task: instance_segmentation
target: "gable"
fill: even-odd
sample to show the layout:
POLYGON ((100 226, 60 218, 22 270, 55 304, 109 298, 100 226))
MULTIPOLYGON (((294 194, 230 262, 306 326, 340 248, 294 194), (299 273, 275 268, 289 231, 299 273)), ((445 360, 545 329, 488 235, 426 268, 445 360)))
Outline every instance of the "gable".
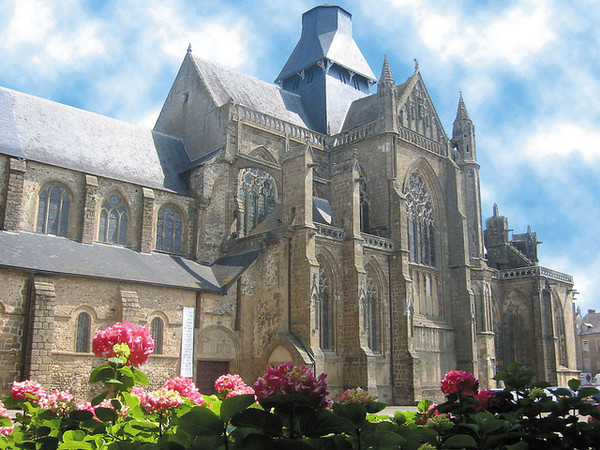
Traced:
POLYGON ((446 145, 448 138, 426 88, 423 80, 418 70, 402 85, 398 86, 399 91, 399 97, 397 117, 398 127, 408 129, 422 136, 440 144, 446 145))

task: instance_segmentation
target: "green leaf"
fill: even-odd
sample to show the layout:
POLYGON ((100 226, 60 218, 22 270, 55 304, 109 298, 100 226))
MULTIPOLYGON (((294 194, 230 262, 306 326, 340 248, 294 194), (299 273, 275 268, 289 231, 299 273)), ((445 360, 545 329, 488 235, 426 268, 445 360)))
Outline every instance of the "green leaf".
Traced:
POLYGON ((96 406, 99 404, 107 397, 108 393, 109 392, 105 391, 93 398, 91 402, 92 406, 96 406))
POLYGON ((235 415, 246 409, 255 402, 253 394, 246 394, 242 395, 234 396, 224 399, 221 405, 220 411, 220 415, 222 422, 227 423, 235 415))
POLYGON ((444 441, 444 448, 477 448, 477 444, 473 437, 466 435, 462 434, 458 434, 450 437, 444 441))
POLYGON ((136 384, 143 385, 148 385, 149 381, 148 377, 145 373, 138 369, 132 368, 133 378, 136 384))
POLYGON ((281 409, 289 411, 293 407, 301 405, 306 405, 308 402, 307 398, 303 396, 295 394, 283 394, 279 395, 275 395, 263 398, 259 402, 265 410, 269 410, 273 408, 281 409))
POLYGON ((94 383, 103 381, 110 378, 114 376, 114 370, 111 366, 107 365, 103 365, 94 369, 90 375, 89 382, 90 384, 94 384, 94 383))
POLYGON ((82 422, 93 419, 93 413, 89 411, 83 410, 74 410, 76 411, 72 411, 69 415, 70 418, 77 421, 82 422))
POLYGON ((355 434, 355 427, 349 419, 339 416, 327 410, 319 410, 317 411, 310 411, 300 416, 300 427, 303 435, 315 438, 332 434, 355 434))
POLYGON ((377 448, 384 449, 397 449, 401 448, 408 440, 395 432, 387 431, 376 431, 375 435, 375 439, 377 444, 377 448))
POLYGON ((386 408, 386 404, 382 402, 376 402, 372 401, 364 405, 365 409, 366 409, 367 413, 373 414, 381 411, 386 408))
POLYGON ((83 441, 86 436, 85 432, 81 430, 68 430, 64 432, 62 439, 65 441, 83 441))
POLYGON ((95 414, 98 419, 103 422, 114 422, 116 419, 117 415, 116 411, 111 408, 106 408, 100 407, 95 409, 95 414))
POLYGON ((524 441, 520 441, 520 442, 510 445, 507 445, 506 448, 508 450, 525 450, 529 448, 529 447, 528 443, 524 441))
POLYGON ((224 425, 220 418, 214 413, 205 407, 199 406, 192 409, 180 418, 180 428, 186 432, 194 436, 219 436, 223 434, 224 430, 224 425))
POLYGON ((600 392, 597 388, 593 387, 581 387, 577 392, 577 396, 582 398, 587 397, 600 393, 600 392))
POLYGON ((422 413, 426 413, 428 409, 431 405, 431 403, 430 401, 426 399, 422 399, 418 404, 417 407, 418 411, 422 413))
POLYGON ((277 437, 281 436, 283 424, 280 418, 274 414, 263 410, 251 408, 243 411, 231 418, 231 424, 236 427, 254 428, 261 431, 268 436, 277 437))
MULTIPOLYGON (((84 450, 91 449, 93 448, 91 444, 87 442, 71 441, 65 441, 60 444, 57 448, 60 450, 61 449, 75 449, 84 450)), ((41 447, 44 448, 46 447, 41 447)))
POLYGON ((578 390, 581 385, 581 381, 576 379, 572 379, 568 381, 568 386, 571 390, 576 391, 578 390))
POLYGON ((355 403, 349 403, 345 404, 333 403, 333 409, 334 413, 349 420, 356 426, 358 426, 363 423, 366 417, 366 410, 361 404, 355 403))

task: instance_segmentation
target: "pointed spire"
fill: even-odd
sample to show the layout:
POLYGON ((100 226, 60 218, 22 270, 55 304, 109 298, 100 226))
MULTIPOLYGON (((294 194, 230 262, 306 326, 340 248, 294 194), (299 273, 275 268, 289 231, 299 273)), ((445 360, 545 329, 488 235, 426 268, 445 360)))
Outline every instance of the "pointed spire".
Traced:
POLYGON ((380 78, 378 82, 378 91, 383 88, 393 88, 395 85, 395 80, 394 80, 387 56, 385 54, 380 78))
POLYGON ((461 90, 460 94, 456 117, 455 121, 462 120, 470 120, 466 107, 463 99, 462 92, 461 90))

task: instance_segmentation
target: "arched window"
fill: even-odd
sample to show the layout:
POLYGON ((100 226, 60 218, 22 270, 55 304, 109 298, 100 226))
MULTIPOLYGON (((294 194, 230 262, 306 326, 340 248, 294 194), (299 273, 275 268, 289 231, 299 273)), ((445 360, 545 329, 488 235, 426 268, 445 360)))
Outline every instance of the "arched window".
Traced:
POLYGON ((91 318, 89 314, 85 312, 81 312, 77 317, 76 332, 76 336, 75 351, 81 353, 88 353, 90 349, 89 350, 91 327, 91 318))
POLYGON ((555 330, 555 334, 557 339, 558 351, 558 361, 560 365, 564 366, 568 366, 568 359, 566 345, 566 339, 563 310, 559 300, 555 298, 553 304, 554 302, 554 312, 555 330))
POLYGON ((156 249, 167 252, 177 253, 181 253, 182 221, 181 215, 177 209, 169 206, 164 206, 159 209, 157 224, 156 249))
POLYGON ((269 215, 273 212, 275 207, 276 193, 275 181, 271 175, 261 169, 253 168, 240 169, 238 180, 238 198, 243 215, 242 225, 244 234, 248 234, 269 215))
POLYGON ((365 326, 367 331, 368 341, 368 346, 373 352, 377 352, 381 350, 381 323, 380 316, 381 312, 380 297, 377 287, 369 271, 367 271, 366 282, 365 321, 365 326))
POLYGON ((330 282, 330 277, 328 272, 322 263, 320 263, 319 272, 319 317, 321 326, 320 329, 320 344, 321 348, 330 350, 334 348, 334 303, 332 295, 332 290, 330 282))
POLYGON ((424 179, 418 172, 414 172, 410 177, 406 194, 406 199, 408 207, 408 239, 411 261, 417 263, 436 267, 435 236, 434 217, 431 197, 426 187, 424 179))
POLYGON ((361 232, 369 232, 369 205, 367 199, 367 185, 366 181, 362 180, 359 184, 359 191, 360 213, 360 228, 361 232))
POLYGON ((154 354, 163 354, 163 341, 164 323, 162 319, 156 316, 151 323, 151 335, 155 343, 154 354))
POLYGON ((114 244, 124 245, 126 237, 128 217, 126 208, 124 202, 118 194, 113 193, 103 202, 100 215, 100 220, 99 241, 114 244))
POLYGON ((66 236, 70 202, 70 198, 65 189, 55 184, 47 184, 40 190, 38 208, 37 232, 47 234, 51 234, 61 236, 66 236))

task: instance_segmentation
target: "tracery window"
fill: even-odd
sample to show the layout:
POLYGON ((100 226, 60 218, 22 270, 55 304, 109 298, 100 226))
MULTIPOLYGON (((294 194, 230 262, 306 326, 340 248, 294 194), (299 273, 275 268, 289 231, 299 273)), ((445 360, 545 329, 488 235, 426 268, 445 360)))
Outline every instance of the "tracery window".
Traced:
POLYGON ((274 211, 276 196, 276 186, 275 181, 271 175, 261 169, 253 168, 246 168, 239 171, 238 180, 238 198, 242 214, 242 226, 244 234, 248 234, 269 215, 274 211))
POLYGON ((162 206, 158 213, 157 226, 156 249, 167 252, 177 253, 181 253, 181 249, 182 227, 183 227, 181 214, 176 208, 168 206, 162 206))
POLYGON ((128 219, 127 212, 124 202, 118 194, 114 193, 104 200, 101 208, 100 219, 99 241, 114 244, 124 245, 126 237, 128 219))
POLYGON ((431 197, 427 189, 424 179, 418 172, 414 172, 410 177, 406 194, 406 198, 408 207, 408 239, 411 261, 417 263, 432 266, 436 266, 435 243, 435 230, 434 217, 431 197))
POLYGON ((330 277, 328 272, 322 264, 320 264, 319 271, 319 309, 320 329, 320 345, 322 349, 334 349, 334 302, 332 296, 332 288, 330 282, 330 277))
POLYGON ((85 312, 81 312, 77 317, 76 330, 76 334, 75 351, 81 353, 88 353, 89 349, 91 329, 91 318, 89 314, 85 312))
POLYGON ((66 190, 58 185, 54 184, 47 184, 40 190, 38 208, 37 233, 51 234, 61 236, 66 236, 70 202, 69 196, 66 190))
POLYGON ((151 335, 155 343, 154 354, 163 354, 163 344, 164 324, 163 320, 159 317, 155 317, 151 323, 151 335))
POLYGON ((557 299, 554 299, 554 309, 555 331, 557 340, 558 350, 558 361, 560 365, 566 366, 568 365, 568 361, 566 345, 566 340, 564 320, 564 316, 562 307, 560 303, 557 299))
POLYGON ((381 309, 379 292, 375 283, 368 270, 367 272, 366 281, 365 321, 365 325, 367 333, 367 340, 369 348, 374 352, 377 352, 381 350, 381 341, 380 336, 381 326, 380 319, 381 309))

